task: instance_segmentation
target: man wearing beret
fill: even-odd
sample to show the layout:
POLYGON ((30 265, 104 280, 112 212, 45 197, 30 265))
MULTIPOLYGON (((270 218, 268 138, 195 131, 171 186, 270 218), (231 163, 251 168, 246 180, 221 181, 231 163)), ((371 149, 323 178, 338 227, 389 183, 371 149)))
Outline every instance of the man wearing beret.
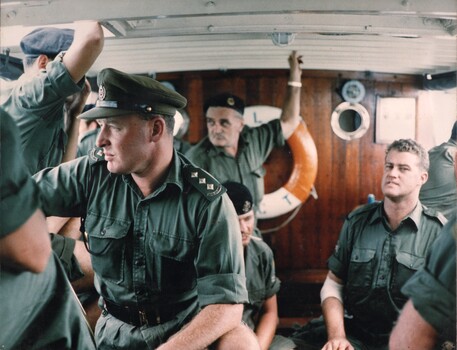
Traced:
POLYGON ((0 322, 0 349, 69 349, 89 350, 96 348, 81 307, 76 299, 58 259, 52 252, 47 230, 45 218, 40 208, 39 194, 36 184, 31 178, 25 166, 20 149, 19 133, 15 124, 9 115, 0 109, 0 138, 2 142, 0 149, 0 168, 2 172, 0 179, 0 306, 1 313, 0 322))
MULTIPOLYGON (((95 22, 86 22, 76 30, 51 28, 38 28, 24 37, 21 42, 21 48, 25 56, 24 61, 24 74, 19 79, 4 103, 3 107, 15 121, 19 129, 26 166, 32 175, 47 166, 56 166, 62 161, 68 136, 64 130, 64 106, 67 98, 81 91, 86 86, 84 76, 102 51, 104 41, 103 32, 99 23, 95 22)), ((76 104, 80 113, 85 100, 76 104)), ((78 130, 77 124, 74 129, 78 130)))
POLYGON ((282 146, 287 138, 293 133, 300 121, 300 116, 301 58, 294 50, 289 57, 290 75, 286 96, 280 118, 253 128, 244 125, 243 115, 244 111, 244 102, 238 97, 229 93, 220 94, 209 99, 204 106, 204 111, 209 135, 186 152, 186 156, 193 162, 208 171, 221 182, 234 181, 242 183, 248 187, 253 196, 256 210, 264 194, 264 176, 265 172, 263 165, 274 147, 282 146))
POLYGON ((243 320, 250 328, 254 330, 262 350, 280 350, 295 349, 295 344, 291 340, 275 334, 278 322, 279 322, 277 300, 276 294, 280 291, 280 281, 275 274, 275 266, 273 253, 269 246, 259 237, 260 233, 253 235, 258 230, 255 226, 255 215, 253 207, 253 198, 248 188, 241 183, 233 182, 227 182, 222 185, 226 188, 227 193, 233 204, 238 215, 243 246, 249 302, 245 304, 243 314, 243 320))
POLYGON ((101 297, 100 302, 103 312, 96 326, 96 341, 98 349, 201 349, 206 347, 232 349, 258 349, 258 344, 251 330, 241 323, 243 303, 248 302, 241 243, 236 213, 221 184, 203 170, 194 166, 173 148, 173 117, 177 108, 183 108, 187 102, 184 97, 148 77, 126 74, 108 67, 98 74, 99 96, 96 107, 82 114, 80 119, 96 119, 101 127, 96 143, 97 147, 89 155, 37 173, 34 177, 42 191, 43 208, 46 215, 70 217, 85 216, 84 225, 95 274, 95 284, 101 297))

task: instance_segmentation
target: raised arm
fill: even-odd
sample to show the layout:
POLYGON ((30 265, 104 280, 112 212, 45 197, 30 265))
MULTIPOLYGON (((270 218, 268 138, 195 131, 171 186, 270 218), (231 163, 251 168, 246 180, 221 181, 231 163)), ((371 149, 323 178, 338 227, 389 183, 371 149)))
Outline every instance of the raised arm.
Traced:
POLYGON ((300 65, 302 63, 301 58, 296 51, 292 51, 292 52, 288 59, 290 67, 290 72, 286 95, 283 106, 281 116, 280 116, 282 131, 285 139, 287 139, 294 131, 300 121, 300 107, 301 81, 301 75, 302 71, 300 65))
POLYGON ((104 35, 101 26, 98 22, 90 21, 79 22, 81 24, 75 32, 74 39, 72 44, 63 58, 63 61, 70 75, 75 82, 79 82, 84 76, 93 64, 101 52, 104 44, 104 35))

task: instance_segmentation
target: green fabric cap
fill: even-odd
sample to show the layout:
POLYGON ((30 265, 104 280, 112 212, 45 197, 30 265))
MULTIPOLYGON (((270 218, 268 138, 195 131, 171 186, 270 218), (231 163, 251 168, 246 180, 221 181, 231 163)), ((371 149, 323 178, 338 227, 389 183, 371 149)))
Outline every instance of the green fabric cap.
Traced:
POLYGON ((124 73, 111 68, 106 68, 99 72, 97 79, 99 90, 99 95, 95 107, 84 113, 79 116, 80 119, 99 119, 106 118, 128 114, 135 112, 147 114, 159 114, 173 117, 177 109, 186 107, 187 102, 186 98, 155 80, 149 77, 124 73))

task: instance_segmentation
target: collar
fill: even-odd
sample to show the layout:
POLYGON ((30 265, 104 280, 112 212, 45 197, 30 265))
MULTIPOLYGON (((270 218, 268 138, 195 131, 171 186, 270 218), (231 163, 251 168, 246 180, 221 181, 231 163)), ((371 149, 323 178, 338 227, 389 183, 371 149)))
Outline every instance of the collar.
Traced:
MULTIPOLYGON (((151 194, 147 198, 155 197, 162 192, 165 191, 168 186, 177 186, 182 193, 184 186, 183 182, 182 161, 178 155, 176 150, 174 150, 172 160, 168 170, 168 173, 163 183, 151 194)), ((125 174, 121 176, 125 182, 130 183, 136 185, 131 175, 132 174, 125 174)))
MULTIPOLYGON (((402 219, 402 223, 405 222, 410 222, 414 224, 417 232, 417 231, 419 227, 422 214, 422 205, 420 201, 418 200, 416 205, 414 209, 404 218, 402 219)), ((379 205, 371 217, 368 224, 372 224, 380 220, 386 219, 387 221, 384 211, 383 207, 384 201, 381 201, 379 205)))

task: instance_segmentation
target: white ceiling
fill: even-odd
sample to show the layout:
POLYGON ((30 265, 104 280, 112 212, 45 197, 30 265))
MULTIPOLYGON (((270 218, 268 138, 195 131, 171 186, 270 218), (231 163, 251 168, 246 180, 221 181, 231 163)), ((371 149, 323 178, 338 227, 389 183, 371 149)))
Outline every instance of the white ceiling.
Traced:
POLYGON ((364 71, 401 74, 439 73, 457 70, 457 0, 451 0, 288 0, 105 0, 37 0, 23 1, 1 0, 2 51, 10 47, 12 57, 22 57, 18 44, 20 37, 35 26, 61 24, 90 19, 100 20, 115 35, 106 38, 104 50, 90 72, 95 73, 105 67, 113 67, 131 73, 152 73, 180 71, 225 69, 288 68, 287 57, 292 48, 303 55, 303 69, 350 71, 364 71), (290 46, 280 47, 272 44, 272 33, 294 33, 295 37, 290 46), (27 28, 14 27, 21 25, 27 28))

